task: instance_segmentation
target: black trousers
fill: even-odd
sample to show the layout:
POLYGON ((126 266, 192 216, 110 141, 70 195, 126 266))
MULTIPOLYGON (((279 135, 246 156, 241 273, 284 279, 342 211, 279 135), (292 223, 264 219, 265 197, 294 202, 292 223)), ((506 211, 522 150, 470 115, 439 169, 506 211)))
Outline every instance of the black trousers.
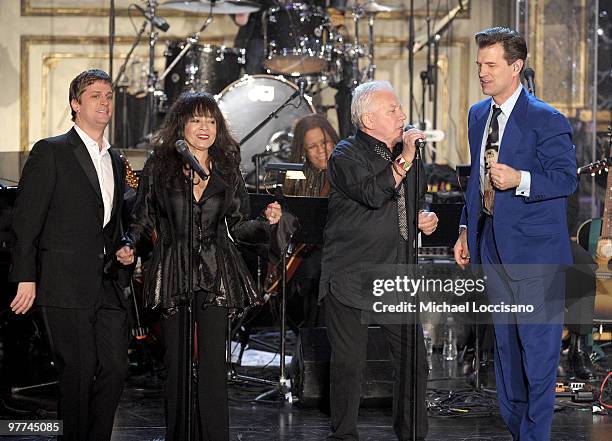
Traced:
MULTIPOLYGON (((361 323, 361 310, 347 306, 338 301, 331 293, 324 297, 326 325, 331 346, 330 385, 331 431, 328 440, 359 440, 357 424, 361 392, 361 385, 366 361, 367 339, 367 324, 361 323)), ((423 438, 427 435, 428 426, 426 404, 426 392, 428 368, 421 325, 418 326, 418 348, 419 360, 417 372, 417 396, 413 397, 411 386, 412 366, 414 350, 412 346, 412 325, 380 324, 386 338, 390 346, 394 370, 393 421, 394 430, 399 440, 410 440, 413 425, 412 414, 412 407, 416 402, 417 410, 417 438, 423 438)))
POLYGON ((40 308, 49 336, 55 364, 59 374, 59 389, 58 418, 63 420, 63 436, 59 439, 81 441, 99 441, 110 440, 113 426, 115 411, 119 402, 128 369, 127 352, 129 341, 127 312, 112 283, 104 280, 104 296, 96 306, 88 309, 76 309, 45 306, 40 308))
MULTIPOLYGON (((226 308, 203 303, 204 296, 196 295, 194 310, 194 319, 196 323, 197 361, 197 385, 193 392, 196 398, 194 419, 196 432, 196 439, 208 441, 229 441, 229 414, 227 388, 226 341, 228 318, 226 308)), ((184 408, 186 388, 185 370, 183 361, 186 348, 185 319, 184 308, 180 308, 179 312, 162 320, 162 330, 165 347, 164 363, 167 375, 165 383, 166 419, 166 441, 179 441, 183 439, 185 414, 189 410, 184 408)))

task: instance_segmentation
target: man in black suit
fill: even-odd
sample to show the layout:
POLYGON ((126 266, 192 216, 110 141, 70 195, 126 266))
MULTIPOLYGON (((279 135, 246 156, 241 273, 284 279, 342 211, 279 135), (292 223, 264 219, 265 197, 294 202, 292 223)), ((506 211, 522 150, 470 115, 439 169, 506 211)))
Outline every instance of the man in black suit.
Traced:
POLYGON ((128 323, 125 301, 118 290, 117 275, 125 269, 114 267, 114 254, 120 243, 120 217, 123 206, 125 167, 118 153, 113 151, 104 136, 104 131, 112 116, 113 94, 111 77, 101 70, 88 70, 78 75, 70 84, 69 97, 74 127, 63 135, 41 140, 34 145, 22 172, 14 211, 13 228, 16 240, 12 255, 11 280, 18 283, 17 293, 10 307, 17 314, 25 314, 35 303, 40 308, 49 336, 56 366, 59 372, 59 390, 58 417, 64 421, 64 439, 83 441, 110 440, 115 412, 127 372, 128 323))

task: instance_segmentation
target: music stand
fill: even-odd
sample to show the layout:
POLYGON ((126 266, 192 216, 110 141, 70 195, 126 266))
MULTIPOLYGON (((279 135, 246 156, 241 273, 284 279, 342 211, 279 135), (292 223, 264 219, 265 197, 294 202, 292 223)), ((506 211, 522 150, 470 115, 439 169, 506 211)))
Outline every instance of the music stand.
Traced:
MULTIPOLYGON (((287 401, 292 402, 292 396, 290 390, 290 384, 287 380, 285 373, 286 333, 286 259, 287 249, 292 237, 288 237, 287 246, 280 250, 282 270, 281 275, 281 322, 280 373, 278 382, 241 375, 236 374, 231 365, 230 353, 231 349, 231 339, 233 334, 230 323, 228 323, 229 333, 228 331, 227 349, 228 363, 230 367, 228 377, 233 380, 241 380, 264 384, 269 384, 275 387, 255 398, 256 401, 264 399, 274 394, 281 394, 287 401)), ((274 196, 269 195, 250 195, 251 197, 256 196, 261 196, 265 197, 265 202, 263 206, 256 201, 251 204, 251 213, 253 217, 260 215, 270 203, 277 201, 285 206, 285 198, 282 191, 283 185, 287 171, 303 172, 304 164, 296 163, 271 163, 266 165, 266 171, 274 170, 278 172, 275 192, 274 196)))
MULTIPOLYGON (((290 212, 298 218, 299 222, 298 230, 292 235, 292 241, 316 245, 323 244, 323 234, 327 216, 328 198, 319 198, 295 196, 287 196, 283 198, 284 209, 290 212)), ((257 397, 256 400, 264 399, 280 391, 288 401, 292 403, 291 386, 286 377, 286 366, 285 362, 286 346, 286 252, 282 255, 281 300, 280 357, 280 367, 279 380, 277 388, 265 392, 257 397)), ((251 207, 252 213, 260 213, 268 204, 277 200, 276 196, 260 194, 250 194, 251 207)))

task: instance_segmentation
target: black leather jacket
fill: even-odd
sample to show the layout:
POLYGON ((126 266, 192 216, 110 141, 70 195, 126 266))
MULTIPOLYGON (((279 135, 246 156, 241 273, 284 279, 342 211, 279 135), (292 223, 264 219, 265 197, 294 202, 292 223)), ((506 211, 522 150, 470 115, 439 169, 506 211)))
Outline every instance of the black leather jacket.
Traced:
MULTIPOLYGON (((127 235, 139 255, 147 255, 153 245, 152 257, 148 263, 145 278, 145 307, 157 308, 166 314, 172 314, 188 291, 189 228, 188 221, 189 211, 186 196, 190 190, 188 182, 177 183, 165 176, 159 176, 155 162, 161 160, 153 155, 147 162, 142 172, 130 227, 127 235)), ((242 177, 237 169, 232 175, 223 175, 213 172, 206 190, 198 204, 202 207, 201 224, 201 234, 212 252, 200 253, 194 252, 194 272, 201 261, 214 281, 212 287, 217 298, 223 298, 223 305, 233 310, 240 310, 260 300, 249 273, 234 243, 267 246, 270 240, 270 224, 264 219, 250 220, 249 198, 242 177)))

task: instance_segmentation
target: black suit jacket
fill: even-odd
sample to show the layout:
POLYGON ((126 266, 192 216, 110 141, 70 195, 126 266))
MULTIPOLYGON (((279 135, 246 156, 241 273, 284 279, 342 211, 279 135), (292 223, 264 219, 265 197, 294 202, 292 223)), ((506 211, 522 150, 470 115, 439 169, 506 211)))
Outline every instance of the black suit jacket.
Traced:
POLYGON ((14 211, 13 226, 15 237, 10 278, 14 282, 37 281, 37 292, 36 305, 72 308, 90 308, 103 294, 102 280, 105 264, 114 259, 114 254, 120 243, 120 216, 122 211, 125 182, 125 166, 119 154, 110 149, 115 185, 111 221, 103 228, 104 208, 98 178, 92 161, 82 140, 74 129, 60 136, 44 139, 35 144, 25 164, 19 184, 18 193, 14 211))

